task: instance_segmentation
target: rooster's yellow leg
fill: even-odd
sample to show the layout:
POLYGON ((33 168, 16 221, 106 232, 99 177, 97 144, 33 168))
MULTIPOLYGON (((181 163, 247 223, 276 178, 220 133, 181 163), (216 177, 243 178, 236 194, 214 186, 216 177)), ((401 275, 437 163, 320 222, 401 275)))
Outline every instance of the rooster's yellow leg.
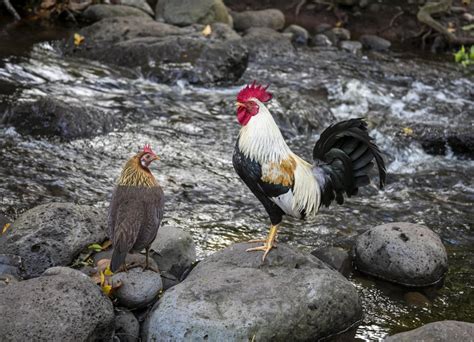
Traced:
MULTIPOLYGON (((265 259, 265 258, 272 248, 276 248, 276 244, 275 240, 277 235, 278 225, 272 225, 270 229, 270 231, 266 240, 263 240, 264 244, 263 246, 256 247, 247 249, 246 251, 248 252, 253 251, 264 251, 263 258, 262 256, 262 261, 266 260, 265 259)), ((255 242, 259 242, 261 241, 257 241, 255 242)))

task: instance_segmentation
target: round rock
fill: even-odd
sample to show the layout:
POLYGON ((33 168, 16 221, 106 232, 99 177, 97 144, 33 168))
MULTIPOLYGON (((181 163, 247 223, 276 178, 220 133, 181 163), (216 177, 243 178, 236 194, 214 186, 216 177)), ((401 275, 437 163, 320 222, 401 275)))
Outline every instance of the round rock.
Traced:
POLYGON ((280 10, 276 9, 264 9, 266 10, 253 11, 235 12, 231 12, 235 29, 239 31, 244 31, 253 27, 265 27, 270 28, 275 30, 279 30, 283 28, 285 24, 285 16, 280 10))
POLYGON ((127 310, 122 308, 117 308, 115 318, 115 330, 114 337, 118 338, 120 342, 132 342, 139 341, 140 326, 138 321, 134 314, 127 310))
POLYGON ((153 308, 143 326, 142 337, 144 341, 167 340, 171 341, 194 340, 227 341, 315 340, 344 331, 356 325, 362 317, 362 308, 357 292, 353 285, 341 275, 310 254, 303 253, 283 244, 271 251, 263 263, 261 252, 246 252, 247 247, 255 247, 255 244, 239 243, 218 252, 198 264, 183 282, 168 290, 153 308))
POLYGON ((400 333, 387 337, 383 342, 401 342, 424 341, 441 342, 464 341, 472 341, 474 334, 474 323, 458 321, 446 320, 444 321, 440 321, 427 324, 419 328, 406 332, 400 333))
POLYGON ((90 279, 76 271, 66 276, 62 274, 51 276, 44 276, 19 282, 0 288, 0 311, 4 319, 0 325, 0 341, 110 341, 114 330, 114 313, 112 303, 90 279))
POLYGON ((165 22, 175 25, 181 26, 185 26, 197 23, 206 25, 216 22, 222 22, 230 25, 230 16, 222 0, 159 0, 156 9, 156 19, 164 19, 165 22))
POLYGON ((132 17, 130 16, 142 17, 142 19, 151 18, 149 14, 140 9, 130 6, 116 5, 100 4, 96 4, 89 7, 83 12, 82 16, 85 20, 94 22, 99 21, 106 18, 119 17, 132 17))
POLYGON ((292 37, 292 42, 296 45, 307 45, 309 36, 308 31, 304 28, 298 25, 289 25, 284 31, 284 33, 290 33, 292 37))
POLYGON ((143 308, 157 299, 159 294, 162 289, 162 282, 160 274, 149 270, 144 271, 138 267, 125 272, 121 272, 112 276, 112 283, 115 284, 120 281, 122 284, 114 293, 120 304, 131 309, 143 308))
POLYGON ((447 270, 447 253, 438 235, 425 226, 411 223, 397 222, 374 227, 357 237, 354 248, 355 254, 355 261, 357 268, 363 272, 389 281, 408 286, 426 286, 434 284, 440 281, 447 270))
POLYGON ((191 268, 196 259, 196 247, 191 234, 178 228, 170 226, 163 226, 158 231, 157 236, 151 246, 151 250, 155 252, 151 254, 153 259, 157 264, 160 272, 163 277, 164 287, 166 289, 178 283, 181 278, 186 271, 191 268))
POLYGON ((36 207, 25 212, 13 223, 12 228, 8 230, 5 237, 0 240, 0 250, 6 253, 17 255, 22 258, 26 277, 38 276, 49 267, 69 265, 82 250, 90 244, 103 241, 106 237, 106 215, 104 211, 90 206, 67 203, 51 203, 36 207))
POLYGON ((377 51, 384 51, 389 49, 391 45, 390 41, 375 35, 362 35, 359 39, 359 40, 366 49, 369 49, 377 51))

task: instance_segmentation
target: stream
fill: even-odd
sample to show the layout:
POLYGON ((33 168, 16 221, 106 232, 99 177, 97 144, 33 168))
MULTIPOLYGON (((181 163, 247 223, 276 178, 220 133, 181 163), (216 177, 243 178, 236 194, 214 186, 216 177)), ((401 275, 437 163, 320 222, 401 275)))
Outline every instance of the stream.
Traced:
POLYGON ((445 155, 428 155, 418 142, 404 139, 402 128, 415 124, 439 123, 451 128, 474 124, 474 81, 460 72, 451 62, 422 59, 408 53, 356 57, 333 49, 302 49, 295 59, 275 58, 269 63, 251 62, 239 83, 232 86, 210 87, 194 86, 179 80, 172 84, 162 84, 136 70, 107 66, 94 61, 64 57, 53 42, 44 41, 27 44, 18 51, 0 42, 0 118, 10 104, 50 97, 72 104, 86 105, 108 113, 124 122, 123 126, 105 135, 65 142, 22 135, 12 127, 0 125, 0 212, 13 219, 26 210, 40 204, 56 201, 74 202, 102 207, 108 205, 112 190, 123 165, 144 143, 149 143, 162 159, 151 168, 164 189, 167 200, 164 224, 178 226, 191 232, 198 247, 198 257, 202 258, 230 244, 265 235, 270 222, 261 205, 233 171, 231 158, 239 127, 235 115, 235 95, 241 87, 254 79, 270 86, 274 98, 269 106, 292 150, 308 160, 320 132, 332 122, 353 117, 367 117, 371 131, 386 158, 389 175, 386 188, 381 191, 373 183, 343 205, 323 208, 315 219, 302 222, 285 217, 280 231, 279 240, 307 251, 326 246, 349 246, 354 237, 370 227, 389 222, 404 221, 425 224, 439 234, 448 251, 449 269, 443 288, 422 290, 407 289, 355 273, 350 279, 361 294, 365 316, 355 335, 358 340, 371 341, 430 322, 446 319, 474 322, 474 161, 455 154, 448 147, 445 155), (407 299, 413 291, 422 292, 428 300, 421 305, 414 305, 407 299))

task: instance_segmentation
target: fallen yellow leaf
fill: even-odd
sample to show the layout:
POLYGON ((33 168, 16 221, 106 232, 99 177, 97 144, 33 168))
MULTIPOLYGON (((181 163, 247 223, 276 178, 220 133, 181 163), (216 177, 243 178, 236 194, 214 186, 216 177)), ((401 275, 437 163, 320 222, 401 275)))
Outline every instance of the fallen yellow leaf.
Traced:
POLYGON ((107 267, 106 267, 104 272, 105 276, 109 276, 113 275, 113 273, 108 265, 107 267))
POLYGON ((86 38, 78 33, 74 33, 74 44, 75 46, 79 46, 85 39, 86 38))
POLYGON ((210 25, 205 25, 207 26, 203 29, 202 34, 207 37, 208 36, 212 33, 212 30, 210 25))
POLYGON ((101 286, 102 290, 103 291, 105 295, 110 296, 112 290, 112 286, 107 284, 108 285, 105 285, 101 286))
POLYGON ((1 234, 5 234, 8 229, 11 225, 10 223, 7 223, 3 226, 1 234))
POLYGON ((408 127, 404 127, 406 128, 403 128, 403 133, 408 136, 412 135, 413 133, 413 129, 408 127))

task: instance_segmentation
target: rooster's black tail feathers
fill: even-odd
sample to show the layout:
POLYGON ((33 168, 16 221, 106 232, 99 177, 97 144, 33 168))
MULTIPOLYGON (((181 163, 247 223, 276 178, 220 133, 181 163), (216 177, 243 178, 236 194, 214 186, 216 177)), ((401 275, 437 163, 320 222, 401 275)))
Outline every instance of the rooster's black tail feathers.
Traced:
POLYGON ((343 195, 345 192, 348 197, 357 194, 358 188, 370 184, 370 179, 368 174, 374 165, 373 160, 375 159, 379 174, 380 188, 383 188, 386 178, 386 170, 383 158, 379 149, 373 142, 373 138, 368 135, 366 122, 359 118, 339 122, 329 127, 322 133, 313 150, 313 158, 315 162, 314 173, 317 179, 321 189, 321 204, 328 206, 335 199, 341 205, 344 201, 343 195))

